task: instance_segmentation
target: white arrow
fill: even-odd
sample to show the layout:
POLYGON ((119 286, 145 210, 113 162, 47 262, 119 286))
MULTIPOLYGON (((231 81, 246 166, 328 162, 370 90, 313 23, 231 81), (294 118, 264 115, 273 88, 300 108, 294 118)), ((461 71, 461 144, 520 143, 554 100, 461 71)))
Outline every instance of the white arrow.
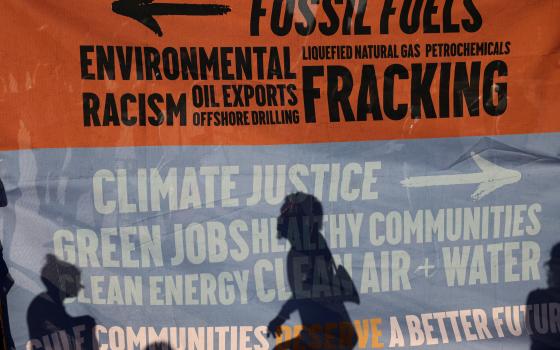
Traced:
POLYGON ((472 199, 479 200, 492 192, 506 185, 516 183, 520 181, 522 176, 519 171, 507 169, 499 166, 483 158, 479 155, 471 152, 472 158, 482 171, 475 173, 448 175, 426 176, 410 177, 400 182, 405 187, 410 188, 421 187, 444 186, 474 184, 479 184, 478 188, 471 196, 472 199))

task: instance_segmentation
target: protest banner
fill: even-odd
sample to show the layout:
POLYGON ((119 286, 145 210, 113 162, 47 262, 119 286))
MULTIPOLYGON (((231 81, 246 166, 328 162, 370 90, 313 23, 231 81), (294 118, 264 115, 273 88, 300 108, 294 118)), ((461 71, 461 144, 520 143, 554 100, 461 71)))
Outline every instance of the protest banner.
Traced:
POLYGON ((17 348, 43 349, 85 346, 102 349, 140 349, 161 340, 178 349, 270 349, 293 338, 321 349, 435 348, 440 349, 528 349, 531 341, 559 342, 560 300, 530 292, 554 286, 554 246, 558 241, 560 150, 559 87, 560 1, 404 0, 214 0, 136 0, 98 1, 8 0, 0 14, 3 24, 0 76, 0 174, 9 204, 0 210, 2 245, 15 284, 8 294, 11 332, 17 348), (314 329, 312 319, 325 321, 314 329))

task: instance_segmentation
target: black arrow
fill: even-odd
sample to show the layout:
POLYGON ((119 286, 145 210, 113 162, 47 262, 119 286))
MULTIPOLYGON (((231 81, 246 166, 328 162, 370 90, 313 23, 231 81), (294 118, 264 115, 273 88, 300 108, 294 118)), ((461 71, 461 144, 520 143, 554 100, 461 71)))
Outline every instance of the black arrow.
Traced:
POLYGON ((135 19, 150 29, 159 36, 163 35, 161 28, 153 16, 168 15, 208 16, 224 15, 231 11, 230 7, 226 5, 202 4, 185 4, 163 3, 153 3, 154 0, 117 0, 112 3, 112 9, 115 13, 135 19))

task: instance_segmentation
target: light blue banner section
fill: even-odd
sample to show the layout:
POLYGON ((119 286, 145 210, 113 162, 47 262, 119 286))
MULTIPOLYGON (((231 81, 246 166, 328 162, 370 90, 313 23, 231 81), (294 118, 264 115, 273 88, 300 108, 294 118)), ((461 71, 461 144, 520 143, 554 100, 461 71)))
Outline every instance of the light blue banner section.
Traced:
MULTIPOLYGON (((264 326, 277 314, 290 291, 285 275, 288 244, 276 238, 276 222, 284 197, 299 190, 315 195, 324 207, 323 234, 337 263, 344 263, 361 295, 361 305, 345 304, 353 320, 381 319, 381 342, 390 347, 390 317, 395 315, 409 344, 405 316, 456 310, 484 309, 494 339, 459 343, 441 344, 432 348, 463 349, 527 349, 528 336, 515 337, 503 323, 504 337, 500 339, 492 314, 496 307, 525 304, 530 290, 547 287, 545 262, 553 245, 560 240, 558 232, 560 157, 560 134, 545 134, 487 138, 469 138, 250 147, 155 147, 88 149, 49 149, 0 153, 0 176, 6 188, 9 204, 1 213, 4 254, 16 283, 9 296, 12 331, 20 348, 29 339, 26 317, 31 300, 45 289, 39 275, 47 254, 54 254, 81 268, 84 287, 77 301, 66 305, 70 315, 90 315, 103 327, 175 327, 264 326)), ((295 312, 287 324, 299 323, 295 312)), ((441 340, 441 332, 436 329, 432 335, 441 340)))

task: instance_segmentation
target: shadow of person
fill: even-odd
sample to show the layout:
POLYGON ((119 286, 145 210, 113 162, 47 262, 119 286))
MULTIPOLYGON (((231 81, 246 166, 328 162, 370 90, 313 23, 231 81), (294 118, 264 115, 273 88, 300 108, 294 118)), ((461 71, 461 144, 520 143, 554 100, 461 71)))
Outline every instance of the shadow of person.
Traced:
POLYGON ((164 342, 155 342, 146 346, 143 350, 173 350, 173 349, 168 343, 164 342))
MULTIPOLYGON (((2 346, 6 349, 15 349, 13 339, 11 334, 8 310, 7 295, 14 284, 14 281, 9 272, 8 267, 4 259, 2 243, 0 241, 0 339, 2 339, 2 346)), ((8 204, 7 196, 2 182, 0 178, 0 207, 6 207, 8 204)), ((3 234, 3 239, 7 236, 5 232, 3 234)))
POLYGON ((96 339, 94 335, 95 320, 90 316, 72 317, 67 313, 63 304, 64 299, 78 296, 78 291, 82 288, 81 281, 81 272, 76 266, 60 260, 49 253, 46 257, 46 262, 41 271, 41 279, 47 290, 34 298, 27 311, 27 321, 31 345, 36 348, 71 349, 89 349, 94 350, 98 348, 96 339))
POLYGON ((325 240, 321 233, 323 218, 323 209, 321 204, 314 196, 299 192, 286 197, 279 216, 277 230, 279 239, 287 239, 291 246, 287 256, 287 272, 289 285, 292 292, 291 298, 285 302, 278 314, 268 325, 268 333, 276 337, 282 334, 281 326, 294 311, 298 311, 302 324, 299 336, 276 345, 275 350, 288 349, 337 349, 342 350, 354 348, 357 342, 357 334, 344 304, 345 300, 359 303, 359 297, 349 275, 343 267, 336 267, 334 260, 325 240))
POLYGON ((531 339, 531 350, 549 350, 560 349, 560 243, 556 243, 551 250, 550 258, 546 263, 548 270, 547 278, 548 288, 535 290, 530 293, 527 300, 526 323, 531 339))

